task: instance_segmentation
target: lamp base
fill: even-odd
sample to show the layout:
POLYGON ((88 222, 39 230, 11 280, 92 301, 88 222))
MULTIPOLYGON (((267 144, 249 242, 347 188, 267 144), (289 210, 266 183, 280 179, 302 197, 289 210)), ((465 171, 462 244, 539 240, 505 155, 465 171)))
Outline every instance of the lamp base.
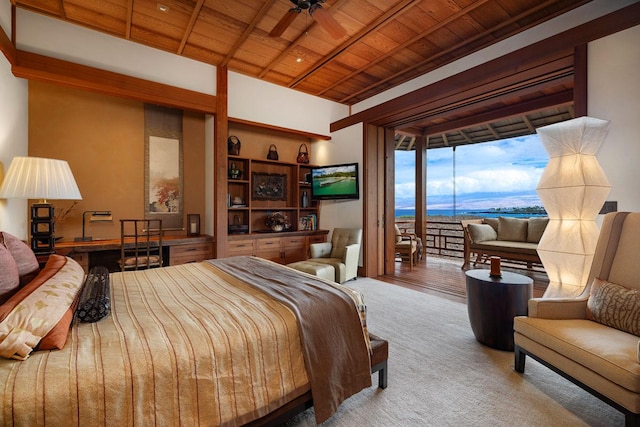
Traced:
POLYGON ((74 242, 86 242, 93 241, 93 238, 91 237, 75 237, 74 240, 74 242))
POLYGON ((42 255, 55 253, 54 247, 55 243, 54 232, 54 207, 50 203, 36 203, 31 206, 31 248, 34 253, 38 255, 42 255))

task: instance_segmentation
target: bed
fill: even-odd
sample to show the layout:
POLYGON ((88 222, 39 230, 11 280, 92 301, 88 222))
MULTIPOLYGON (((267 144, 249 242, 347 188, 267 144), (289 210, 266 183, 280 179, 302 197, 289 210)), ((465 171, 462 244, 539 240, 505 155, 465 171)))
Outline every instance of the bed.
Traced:
MULTIPOLYGON (((345 399, 371 385, 371 345, 366 327, 364 302, 360 293, 269 261, 253 257, 235 257, 141 271, 110 274, 110 314, 97 322, 85 323, 74 321, 60 350, 16 352, 14 359, 0 358, 0 426, 39 425, 230 425, 259 424, 289 410, 309 406, 311 396, 318 424, 328 419, 345 399)), ((39 278, 55 257, 74 277, 78 272, 72 259, 53 254, 39 278)), ((10 333, 2 330, 6 320, 0 321, 0 338, 10 333)), ((75 308, 72 304, 64 314, 67 318, 75 308)))

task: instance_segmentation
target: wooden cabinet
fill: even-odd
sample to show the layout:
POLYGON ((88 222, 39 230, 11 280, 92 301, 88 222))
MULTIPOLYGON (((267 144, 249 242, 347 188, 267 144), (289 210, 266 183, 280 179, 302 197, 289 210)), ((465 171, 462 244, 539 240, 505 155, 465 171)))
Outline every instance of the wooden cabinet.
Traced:
POLYGON ((271 233, 248 235, 229 236, 228 255, 233 256, 245 255, 252 256, 256 256, 274 261, 282 264, 286 264, 307 259, 310 243, 325 242, 328 234, 328 230, 317 230, 314 231, 271 233))
POLYGON ((169 265, 178 265, 182 264, 202 261, 213 257, 212 250, 212 244, 207 242, 183 245, 175 245, 170 247, 169 252, 170 250, 169 265))

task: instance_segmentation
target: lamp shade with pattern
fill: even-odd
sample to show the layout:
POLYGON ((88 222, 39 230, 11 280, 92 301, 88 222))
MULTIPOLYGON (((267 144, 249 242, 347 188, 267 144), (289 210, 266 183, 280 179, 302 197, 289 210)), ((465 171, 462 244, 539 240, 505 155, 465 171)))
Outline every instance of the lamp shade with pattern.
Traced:
POLYGON ((588 117, 580 117, 571 120, 554 124, 537 129, 537 133, 550 158, 548 163, 542 174, 536 190, 549 217, 549 222, 538 245, 538 254, 549 278, 549 284, 544 297, 571 297, 579 295, 585 287, 594 254, 599 232, 595 219, 602 207, 610 190, 610 185, 595 155, 603 142, 609 127, 609 121, 588 117))

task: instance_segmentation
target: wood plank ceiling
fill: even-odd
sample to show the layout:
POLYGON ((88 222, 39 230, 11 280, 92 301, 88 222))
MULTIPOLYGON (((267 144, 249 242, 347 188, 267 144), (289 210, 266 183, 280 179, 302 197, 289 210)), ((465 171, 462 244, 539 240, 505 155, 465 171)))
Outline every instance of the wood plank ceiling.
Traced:
MULTIPOLYGON (((18 7, 216 66, 226 66, 229 70, 348 105, 354 104, 587 3, 589 0, 309 0, 312 9, 302 9, 300 13, 289 12, 300 0, 10 0, 18 7), (293 19, 280 36, 269 35, 285 15, 293 19), (344 35, 327 25, 327 20, 345 31, 344 35), (324 10, 307 13, 319 6, 324 10)), ((460 138, 468 142, 479 142, 488 133, 501 133, 508 123, 481 130, 472 128, 449 135, 441 132, 441 140, 460 138)), ((410 149, 400 133, 396 139, 399 149, 410 149)), ((534 117, 522 118, 525 128, 535 122, 534 117)), ((427 125, 419 123, 411 123, 413 131, 427 125)), ((556 112, 539 113, 552 118, 556 112)), ((565 109, 558 118, 571 113, 565 109)))

